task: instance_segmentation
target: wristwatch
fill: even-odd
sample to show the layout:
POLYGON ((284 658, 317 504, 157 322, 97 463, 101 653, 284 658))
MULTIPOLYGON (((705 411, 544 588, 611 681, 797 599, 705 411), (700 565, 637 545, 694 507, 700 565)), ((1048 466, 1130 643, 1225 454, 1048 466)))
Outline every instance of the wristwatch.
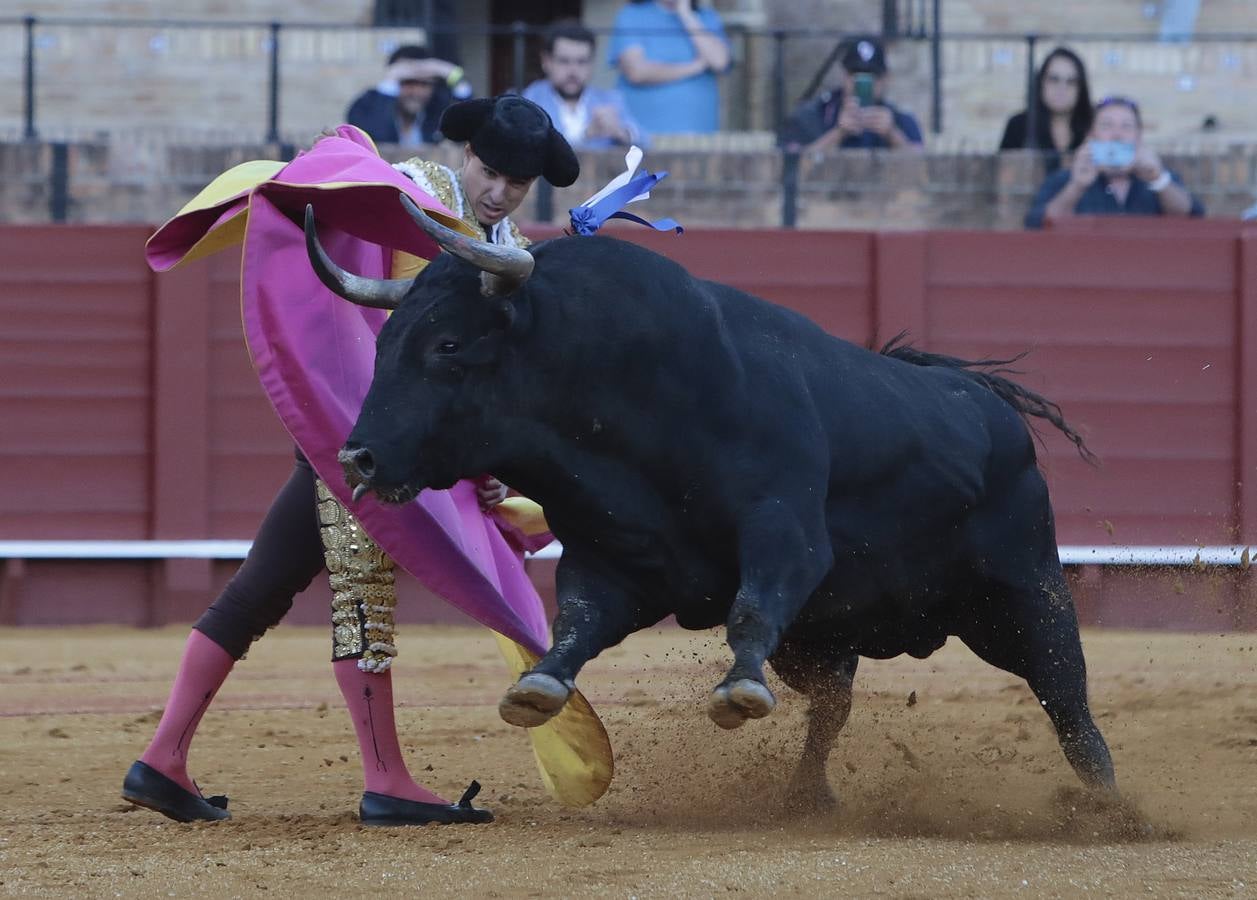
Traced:
POLYGON ((1158 176, 1149 183, 1149 189, 1155 193, 1159 193, 1171 184, 1173 178, 1167 169, 1163 168, 1158 176))

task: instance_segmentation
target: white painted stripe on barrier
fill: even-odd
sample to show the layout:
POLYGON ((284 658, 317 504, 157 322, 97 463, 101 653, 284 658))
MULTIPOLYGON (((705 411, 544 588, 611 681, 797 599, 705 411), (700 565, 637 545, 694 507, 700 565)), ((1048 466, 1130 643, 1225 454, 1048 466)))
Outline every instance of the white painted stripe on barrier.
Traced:
MULTIPOLYGON (((1062 565, 1155 565, 1188 566, 1197 564, 1197 557, 1202 564, 1239 566, 1242 560, 1246 545, 1214 546, 1179 545, 1175 546, 1098 546, 1062 545, 1058 548, 1062 565)), ((562 549, 558 542, 554 542, 530 557, 540 559, 556 559, 561 555, 562 549)))
MULTIPOLYGON (((0 558, 37 559, 154 559, 179 558, 243 559, 251 546, 251 541, 237 540, 35 540, 31 541, 0 541, 0 558)), ((1243 565, 1247 545, 1213 546, 1177 545, 1155 546, 1149 545, 1104 546, 1062 545, 1058 551, 1063 565, 1153 565, 1186 566, 1198 564, 1232 566, 1243 565)), ((557 560, 562 552, 562 546, 556 541, 537 552, 528 555, 530 559, 557 560)))
POLYGON ((251 541, 243 540, 38 540, 34 541, 0 541, 0 558, 41 559, 152 559, 179 558, 244 559, 251 545, 251 541))
POLYGON ((1154 546, 1129 545, 1125 546, 1080 546, 1064 545, 1059 547, 1060 558, 1063 565, 1154 565, 1187 566, 1199 564, 1210 565, 1236 566, 1246 564, 1245 555, 1252 552, 1247 545, 1213 546, 1182 545, 1154 546))

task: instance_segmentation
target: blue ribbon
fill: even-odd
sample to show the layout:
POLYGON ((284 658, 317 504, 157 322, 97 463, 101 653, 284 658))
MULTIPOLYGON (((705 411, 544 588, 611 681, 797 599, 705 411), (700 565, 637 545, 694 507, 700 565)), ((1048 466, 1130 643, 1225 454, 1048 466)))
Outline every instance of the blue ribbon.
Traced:
POLYGON ((650 190, 660 181, 667 176, 667 172, 653 173, 644 173, 590 206, 579 206, 569 210, 572 234, 587 236, 594 234, 606 221, 613 218, 631 221, 659 231, 674 230, 678 235, 684 232, 683 227, 670 217, 652 222, 620 209, 639 194, 650 190))

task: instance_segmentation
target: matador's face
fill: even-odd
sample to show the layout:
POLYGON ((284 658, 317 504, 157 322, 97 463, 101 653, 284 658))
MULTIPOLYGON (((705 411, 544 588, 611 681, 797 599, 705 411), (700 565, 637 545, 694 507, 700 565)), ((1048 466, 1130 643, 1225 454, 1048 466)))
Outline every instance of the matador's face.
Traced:
POLYGON ((471 203, 477 220, 484 225, 493 226, 515 211, 527 195, 535 179, 521 179, 508 176, 493 169, 476 156, 468 144, 465 148, 465 159, 460 175, 462 187, 471 203))

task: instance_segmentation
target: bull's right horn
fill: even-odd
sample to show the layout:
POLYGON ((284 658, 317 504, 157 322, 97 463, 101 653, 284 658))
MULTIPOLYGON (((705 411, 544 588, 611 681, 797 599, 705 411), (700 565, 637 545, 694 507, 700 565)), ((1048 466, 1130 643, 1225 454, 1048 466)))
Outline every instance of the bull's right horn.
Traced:
POLYGON ((317 236, 312 205, 308 204, 305 211, 304 226, 308 256, 315 272, 326 287, 343 298, 362 306, 391 310, 396 309, 412 284, 412 279, 374 279, 349 273, 333 262, 323 249, 317 236))
POLYGON ((532 272, 535 261, 531 253, 524 249, 494 244, 469 237, 449 228, 430 216, 403 192, 400 196, 403 205, 422 230, 436 241, 444 250, 469 262, 484 272, 501 277, 516 287, 524 282, 532 272))

